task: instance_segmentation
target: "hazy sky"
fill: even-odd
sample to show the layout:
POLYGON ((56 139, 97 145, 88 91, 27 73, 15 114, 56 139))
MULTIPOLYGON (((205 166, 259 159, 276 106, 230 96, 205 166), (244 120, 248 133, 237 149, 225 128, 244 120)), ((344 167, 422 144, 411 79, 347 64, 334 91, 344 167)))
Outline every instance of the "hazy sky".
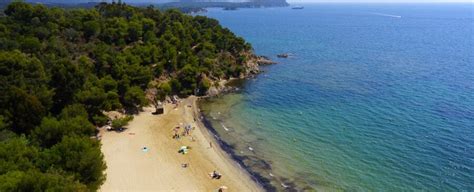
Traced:
MULTIPOLYGON (((431 2, 440 3, 447 3, 451 2, 455 3, 457 2, 470 3, 474 2, 474 0, 285 0, 289 3, 297 4, 298 3, 316 3, 320 2, 329 3, 363 3, 367 2, 376 3, 433 3, 431 2)), ((123 0, 121 1, 139 3, 147 2, 164 3, 162 2, 178 1, 176 0, 123 0)), ((220 0, 223 1, 248 1, 246 0, 220 0)), ((110 2, 113 0, 107 0, 106 1, 110 2)), ((94 0, 97 1, 102 1, 100 0, 94 0)), ((213 1, 217 1, 219 0, 215 0, 213 1)), ((58 1, 60 0, 55 0, 58 1)))
POLYGON ((408 3, 423 3, 440 2, 444 3, 455 2, 471 2, 471 4, 474 0, 287 0, 287 2, 292 3, 314 2, 329 2, 333 3, 344 2, 351 2, 355 3, 362 2, 367 2, 386 3, 401 3, 399 2, 408 3))
MULTIPOLYGON (((378 3, 428 3, 437 2, 435 3, 463 2, 465 3, 474 2, 474 0, 287 0, 287 2, 292 3, 309 3, 313 2, 318 3, 318 2, 331 3, 363 3, 367 2, 378 3)), ((178 1, 176 0, 124 0, 122 1, 129 2, 136 2, 134 3, 141 2, 157 2, 161 3, 163 2, 178 1)), ((245 0, 220 0, 223 1, 247 1, 245 0)), ((106 0, 110 2, 112 0, 106 0)), ((95 1, 99 1, 101 0, 97 0, 95 1)), ((213 0, 216 1, 218 0, 213 0)))

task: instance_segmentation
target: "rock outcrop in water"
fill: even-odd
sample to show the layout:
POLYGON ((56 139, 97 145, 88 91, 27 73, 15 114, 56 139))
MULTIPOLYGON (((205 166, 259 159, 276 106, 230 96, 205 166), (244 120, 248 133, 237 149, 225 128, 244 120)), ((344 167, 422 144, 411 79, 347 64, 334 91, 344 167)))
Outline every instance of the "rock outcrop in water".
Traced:
POLYGON ((241 78, 245 78, 250 76, 253 75, 260 73, 260 69, 259 66, 266 65, 275 64, 277 63, 273 61, 268 58, 269 57, 263 56, 258 56, 251 53, 249 53, 247 62, 244 63, 244 66, 247 72, 242 75, 241 74, 241 78))

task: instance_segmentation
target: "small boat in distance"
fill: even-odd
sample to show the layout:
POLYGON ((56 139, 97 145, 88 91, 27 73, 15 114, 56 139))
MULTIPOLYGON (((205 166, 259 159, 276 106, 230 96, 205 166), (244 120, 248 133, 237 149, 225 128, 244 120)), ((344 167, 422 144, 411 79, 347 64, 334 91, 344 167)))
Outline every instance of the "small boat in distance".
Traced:
POLYGON ((294 6, 296 7, 292 7, 292 9, 304 9, 304 7, 302 6, 294 6))
POLYGON ((223 10, 230 11, 238 10, 237 9, 237 7, 226 7, 224 8, 223 9, 223 10))
POLYGON ((283 54, 278 54, 277 57, 280 58, 288 58, 289 55, 286 53, 281 53, 283 54))

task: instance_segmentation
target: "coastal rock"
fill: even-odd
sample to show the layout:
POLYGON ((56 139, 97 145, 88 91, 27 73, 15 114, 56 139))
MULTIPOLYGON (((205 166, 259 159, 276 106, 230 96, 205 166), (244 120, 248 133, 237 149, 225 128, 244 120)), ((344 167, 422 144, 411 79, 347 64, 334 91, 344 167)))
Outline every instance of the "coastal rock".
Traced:
POLYGON ((242 74, 241 78, 245 78, 252 74, 258 74, 260 72, 259 65, 256 59, 252 58, 244 64, 246 71, 246 73, 244 74, 242 74))
MULTIPOLYGON (((242 64, 245 70, 238 78, 239 79, 243 79, 255 77, 257 74, 261 73, 260 66, 267 65, 275 64, 277 63, 264 56, 258 56, 251 52, 245 52, 240 54, 244 56, 248 59, 242 64)), ((237 88, 228 86, 226 84, 230 81, 234 79, 226 79, 228 80, 214 78, 209 80, 211 81, 213 86, 210 87, 207 91, 205 95, 205 96, 209 96, 211 97, 216 96, 222 93, 232 92, 238 90, 237 88)))
POLYGON ((212 86, 212 88, 211 86, 207 92, 207 95, 212 97, 213 96, 217 96, 220 92, 220 90, 214 86, 212 86))
POLYGON ((246 73, 240 78, 245 78, 253 76, 261 72, 261 71, 258 66, 275 64, 277 63, 271 60, 267 57, 263 56, 258 56, 252 53, 247 53, 247 58, 248 58, 247 62, 244 63, 244 66, 246 70, 246 73))
POLYGON ((257 56, 257 61, 258 65, 268 65, 275 64, 277 63, 273 61, 268 58, 269 57, 263 56, 257 56))
POLYGON ((277 57, 280 58, 288 58, 289 56, 289 54, 287 53, 281 53, 283 54, 278 54, 277 57))

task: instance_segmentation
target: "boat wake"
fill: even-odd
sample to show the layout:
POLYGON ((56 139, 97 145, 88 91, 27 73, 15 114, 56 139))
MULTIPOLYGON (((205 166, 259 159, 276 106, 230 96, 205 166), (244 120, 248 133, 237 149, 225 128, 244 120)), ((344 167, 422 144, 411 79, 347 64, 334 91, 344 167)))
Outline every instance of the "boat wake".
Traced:
POLYGON ((396 15, 387 14, 381 13, 371 13, 374 15, 382 16, 387 17, 398 18, 402 18, 402 16, 396 15))

